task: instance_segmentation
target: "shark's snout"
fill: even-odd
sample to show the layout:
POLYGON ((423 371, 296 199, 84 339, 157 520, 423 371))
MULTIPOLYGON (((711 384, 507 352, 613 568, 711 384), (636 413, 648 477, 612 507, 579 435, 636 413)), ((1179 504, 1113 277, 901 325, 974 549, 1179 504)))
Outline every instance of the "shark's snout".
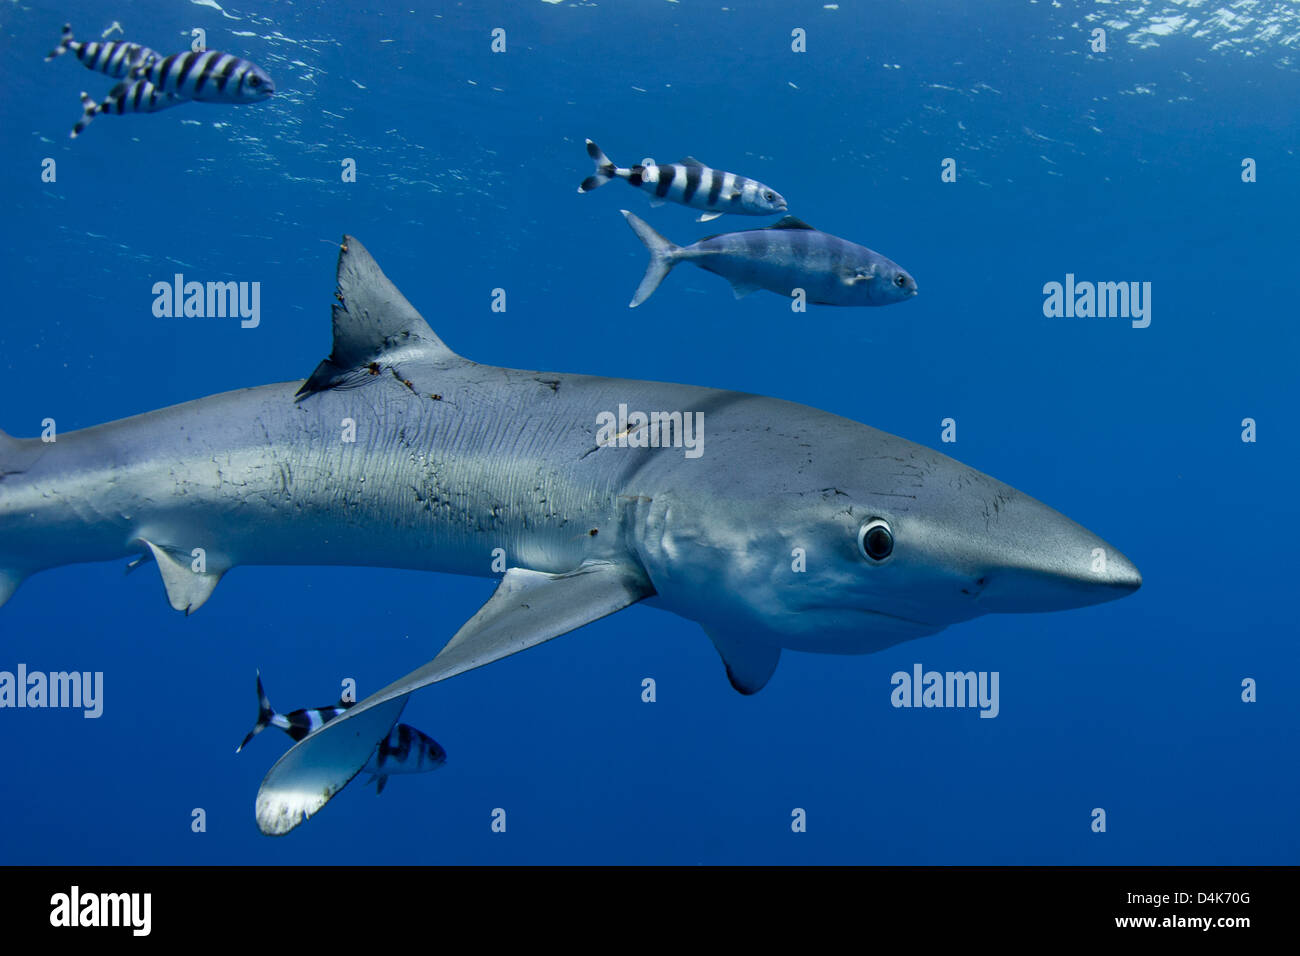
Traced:
POLYGON ((985 612, 1039 612, 1071 609, 1105 602, 1131 594, 1142 585, 1142 577, 1136 566, 1123 553, 1075 522, 1038 501, 1022 495, 1011 501, 987 536, 989 546, 981 576, 968 592, 985 612))
POLYGON ((1091 561, 1088 569, 1072 571, 1058 568, 1012 567, 998 569, 987 574, 975 600, 982 609, 989 612, 1039 612, 1072 609, 1106 602, 1131 594, 1142 585, 1142 577, 1137 568, 1122 554, 1112 551, 1105 561, 1104 569, 1091 570, 1091 561))

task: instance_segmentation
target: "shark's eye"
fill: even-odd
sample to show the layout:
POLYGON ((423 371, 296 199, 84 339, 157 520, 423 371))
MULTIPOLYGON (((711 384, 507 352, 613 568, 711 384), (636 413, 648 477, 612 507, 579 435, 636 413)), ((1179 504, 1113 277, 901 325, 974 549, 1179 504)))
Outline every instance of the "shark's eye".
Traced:
POLYGON ((862 526, 859 532, 858 539, 859 547, 864 556, 876 562, 883 561, 891 555, 894 545, 894 538, 888 523, 882 518, 873 518, 862 526))

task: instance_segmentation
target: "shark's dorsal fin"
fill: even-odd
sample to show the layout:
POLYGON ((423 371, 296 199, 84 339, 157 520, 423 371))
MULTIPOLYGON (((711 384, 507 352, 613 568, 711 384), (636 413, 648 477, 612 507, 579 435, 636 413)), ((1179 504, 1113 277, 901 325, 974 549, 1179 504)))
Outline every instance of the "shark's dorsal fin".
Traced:
POLYGON ((444 344, 418 312, 386 276, 362 244, 354 237, 345 235, 341 245, 337 269, 337 303, 333 307, 333 349, 329 357, 321 362, 297 393, 300 398, 334 387, 354 387, 374 378, 375 366, 394 367, 398 362, 417 363, 435 367, 446 367, 464 361, 444 344))
POLYGON ((744 639, 736 640, 706 627, 706 631, 723 661, 730 683, 740 694, 751 695, 762 689, 772 677, 780 659, 780 649, 750 642, 744 639))
POLYGON ((606 561, 588 561, 569 573, 554 574, 518 568, 508 569, 490 599, 456 634, 433 660, 365 699, 288 750, 264 777, 256 800, 256 819, 263 834, 284 835, 316 812, 364 768, 377 743, 390 733, 410 692, 501 659, 595 621, 656 593, 640 568, 606 561))
POLYGON ((816 228, 792 215, 786 215, 775 223, 764 228, 775 230, 811 230, 815 231, 816 228))
POLYGON ((184 612, 187 616, 203 605, 208 599, 219 582, 226 568, 207 568, 205 559, 205 571, 193 571, 193 562, 182 561, 170 551, 145 539, 141 539, 148 548, 157 562, 170 604, 176 610, 184 612))

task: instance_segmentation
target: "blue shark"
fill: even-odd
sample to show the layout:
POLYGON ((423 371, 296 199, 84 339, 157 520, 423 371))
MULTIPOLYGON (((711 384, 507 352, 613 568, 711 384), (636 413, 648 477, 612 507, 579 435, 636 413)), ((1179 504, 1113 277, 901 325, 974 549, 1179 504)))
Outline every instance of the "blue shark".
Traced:
POLYGON ((770 680, 784 650, 864 655, 988 613, 1042 612, 1084 607, 1128 595, 1142 584, 1138 569, 1120 551, 1050 507, 937 451, 834 414, 774 398, 693 386, 479 365, 449 349, 355 238, 345 235, 339 257, 332 351, 307 379, 241 389, 61 435, 52 443, 0 434, 0 605, 33 573, 65 564, 126 558, 156 563, 171 607, 189 614, 202 607, 230 568, 251 565, 369 565, 498 578, 494 594, 431 660, 359 702, 297 743, 269 770, 257 794, 256 820, 264 834, 286 834, 318 811, 369 762, 416 690, 533 647, 638 603, 698 622, 712 641, 736 690, 754 694, 770 680))

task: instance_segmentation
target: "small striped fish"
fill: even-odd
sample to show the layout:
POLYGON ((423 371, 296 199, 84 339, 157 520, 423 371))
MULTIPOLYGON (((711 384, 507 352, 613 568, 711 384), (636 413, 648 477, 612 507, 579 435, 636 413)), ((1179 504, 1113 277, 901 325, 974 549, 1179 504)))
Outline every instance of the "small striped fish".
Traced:
POLYGON ((137 64, 131 74, 131 79, 146 79, 161 91, 199 102, 248 103, 264 100, 275 92, 274 82, 260 67, 245 59, 217 51, 190 51, 162 57, 155 55, 137 64))
POLYGON ((45 57, 47 62, 71 50, 86 67, 115 78, 125 78, 132 68, 144 60, 159 56, 152 49, 138 44, 120 41, 106 42, 82 42, 74 40, 70 24, 65 24, 59 45, 45 57))
POLYGON ((96 103, 85 91, 81 93, 83 116, 74 126, 70 134, 71 138, 77 138, 98 114, 152 113, 189 102, 186 98, 174 94, 162 93, 146 79, 119 82, 100 103, 96 103))
POLYGON ((732 173, 711 169, 689 155, 675 164, 661 165, 646 163, 626 168, 617 167, 589 138, 586 143, 588 155, 595 161, 596 171, 578 187, 580 193, 590 192, 614 178, 620 178, 653 194, 652 205, 659 205, 668 200, 705 211, 696 221, 706 222, 728 213, 759 216, 776 214, 787 210, 786 200, 778 193, 761 183, 732 173))
MULTIPOLYGON (((387 737, 380 741, 363 770, 371 774, 371 782, 377 782, 377 793, 382 793, 389 776, 396 773, 416 773, 436 770, 446 762, 446 752, 436 741, 409 725, 399 723, 395 725, 387 737)), ((298 710, 282 716, 274 711, 264 690, 259 673, 257 679, 257 691, 259 699, 259 715, 255 725, 237 749, 237 754, 258 734, 268 726, 275 726, 285 731, 296 743, 345 712, 355 702, 341 701, 333 706, 298 710)))

